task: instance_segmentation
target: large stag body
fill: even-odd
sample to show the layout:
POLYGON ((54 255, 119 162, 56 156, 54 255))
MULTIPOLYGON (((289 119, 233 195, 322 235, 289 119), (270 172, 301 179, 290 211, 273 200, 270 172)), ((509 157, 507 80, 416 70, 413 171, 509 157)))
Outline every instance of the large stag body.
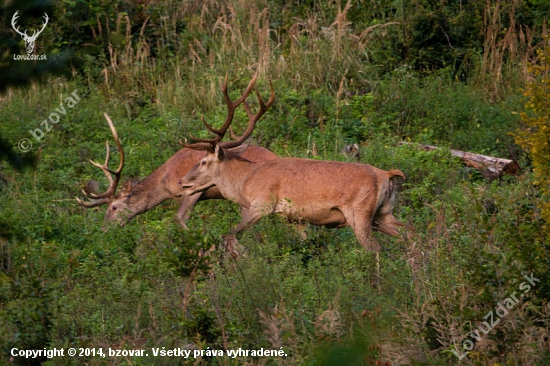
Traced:
POLYGON ((373 229, 393 236, 398 235, 397 227, 403 225, 392 214, 396 190, 394 177, 399 176, 404 178, 404 174, 398 170, 385 171, 366 164, 348 163, 291 158, 284 158, 262 163, 254 163, 235 156, 229 152, 216 146, 215 152, 209 154, 183 177, 180 184, 187 194, 193 194, 215 185, 219 188, 224 197, 240 205, 243 217, 241 222, 231 233, 237 233, 256 222, 263 216, 274 213, 279 213, 293 220, 331 227, 340 227, 351 226, 359 242, 369 250, 379 251, 378 242, 369 236, 373 229))
POLYGON ((259 111, 254 115, 246 101, 246 93, 235 103, 231 102, 226 92, 227 79, 222 87, 228 108, 228 116, 221 128, 215 129, 203 120, 205 126, 218 136, 212 139, 195 139, 200 142, 185 145, 189 148, 208 151, 207 155, 177 183, 187 194, 193 196, 216 185, 224 197, 241 205, 242 222, 230 233, 235 234, 259 220, 262 216, 274 213, 281 213, 291 220, 302 221, 333 227, 351 226, 361 244, 368 249, 378 252, 380 248, 376 240, 369 236, 373 229, 391 235, 398 235, 397 227, 403 225, 392 214, 396 191, 394 177, 399 176, 404 178, 404 174, 398 170, 384 171, 368 165, 292 158, 279 159, 262 163, 254 163, 234 155, 224 148, 239 146, 252 132, 256 123, 274 102, 275 94, 272 85, 270 99, 265 103, 257 90, 256 93, 259 104, 259 111), (244 134, 229 144, 219 143, 232 122, 237 102, 242 104, 249 118, 249 124, 244 134))

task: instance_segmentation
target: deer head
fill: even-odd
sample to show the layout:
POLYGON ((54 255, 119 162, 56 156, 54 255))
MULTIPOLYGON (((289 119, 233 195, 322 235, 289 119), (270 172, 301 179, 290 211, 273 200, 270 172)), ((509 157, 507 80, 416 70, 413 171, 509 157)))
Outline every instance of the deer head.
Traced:
POLYGON ((202 150, 207 150, 208 154, 196 165, 192 168, 186 176, 187 180, 180 179, 177 184, 185 190, 187 194, 194 194, 204 190, 212 186, 212 174, 216 174, 216 169, 213 165, 219 164, 223 160, 226 153, 224 149, 234 148, 242 144, 252 133, 257 122, 265 113, 275 100, 275 94, 273 86, 270 82, 271 94, 269 99, 266 104, 255 86, 257 74, 255 74, 244 93, 236 101, 232 101, 229 97, 227 87, 228 81, 228 77, 226 76, 224 83, 220 85, 228 110, 226 119, 223 125, 218 129, 211 127, 203 118, 202 120, 205 127, 218 136, 211 139, 200 139, 190 135, 192 139, 199 141, 192 144, 183 144, 188 148, 202 150), (231 124, 233 121, 235 109, 242 104, 248 116, 249 121, 248 126, 244 133, 240 136, 236 135, 231 128, 231 124), (246 99, 254 87, 260 106, 256 114, 252 113, 246 99), (221 142, 228 128, 234 141, 226 142, 221 142))
POLYGON ((44 15, 45 22, 42 27, 39 31, 35 30, 31 36, 26 35, 27 29, 23 32, 19 31, 19 26, 15 26, 18 18, 18 11, 16 11, 12 18, 11 23, 13 28, 17 33, 21 35, 25 43, 26 50, 29 55, 33 52, 35 46, 35 42, 37 38, 45 28, 48 23, 49 18, 47 14, 44 15))

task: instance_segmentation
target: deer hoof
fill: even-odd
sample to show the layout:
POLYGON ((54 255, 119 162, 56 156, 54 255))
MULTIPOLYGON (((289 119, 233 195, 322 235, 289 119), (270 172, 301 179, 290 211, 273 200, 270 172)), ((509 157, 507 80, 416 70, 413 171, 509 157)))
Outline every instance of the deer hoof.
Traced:
POLYGON ((222 248, 223 246, 225 252, 232 256, 234 259, 238 259, 240 257, 240 253, 242 250, 241 246, 240 246, 236 237, 234 234, 227 234, 222 236, 222 248))

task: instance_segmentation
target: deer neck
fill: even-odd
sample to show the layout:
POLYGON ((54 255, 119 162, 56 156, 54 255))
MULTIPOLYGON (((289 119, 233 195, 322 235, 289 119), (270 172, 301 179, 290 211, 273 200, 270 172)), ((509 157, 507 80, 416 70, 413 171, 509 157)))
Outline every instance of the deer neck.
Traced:
POLYGON ((135 186, 131 191, 128 197, 127 202, 128 205, 136 215, 143 213, 155 207, 164 201, 173 197, 163 184, 153 177, 150 176, 135 186))
POLYGON ((248 207, 248 201, 243 197, 242 190, 243 185, 249 173, 257 163, 251 162, 242 158, 232 157, 220 165, 219 174, 216 174, 215 183, 222 194, 225 198, 242 206, 248 207))

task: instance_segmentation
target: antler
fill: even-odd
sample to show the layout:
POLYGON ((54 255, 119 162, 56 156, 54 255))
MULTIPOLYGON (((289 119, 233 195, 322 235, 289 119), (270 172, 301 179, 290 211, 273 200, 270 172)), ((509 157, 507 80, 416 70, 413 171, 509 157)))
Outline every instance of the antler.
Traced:
POLYGON ((233 121, 235 111, 238 106, 244 102, 254 87, 259 73, 256 73, 248 85, 245 91, 240 98, 234 101, 231 100, 228 93, 228 77, 227 73, 223 84, 220 83, 220 87, 223 93, 227 108, 227 116, 222 126, 218 129, 215 128, 209 125, 203 117, 202 120, 206 128, 218 136, 212 139, 196 138, 190 134, 190 137, 194 140, 199 142, 191 144, 184 144, 185 147, 202 150, 212 149, 224 137, 225 133, 233 121))
POLYGON ((228 149, 239 146, 250 136, 253 131, 258 120, 262 117, 272 104, 275 98, 275 92, 272 84, 270 81, 271 94, 269 99, 267 103, 264 102, 256 87, 255 92, 259 102, 260 106, 258 113, 254 114, 251 111, 248 103, 244 102, 243 105, 247 113, 249 120, 249 124, 246 130, 240 137, 234 134, 234 133, 231 127, 230 130, 231 136, 235 141, 220 143, 220 147, 228 149))
POLYGON ((11 23, 14 30, 23 37, 28 37, 26 33, 26 29, 24 33, 23 33, 19 31, 19 26, 16 27, 16 22, 18 18, 18 11, 16 11, 12 18, 12 19, 11 23))
POLYGON ((92 202, 85 202, 77 198, 77 200, 81 206, 88 207, 93 207, 107 203, 115 196, 116 189, 120 179, 121 172, 124 166, 124 152, 116 130, 112 121, 108 115, 104 112, 104 116, 108 123, 115 140, 120 156, 120 161, 119 166, 116 171, 114 171, 108 168, 108 164, 110 157, 110 150, 108 141, 106 141, 106 158, 104 164, 100 164, 95 162, 90 159, 90 162, 95 166, 101 169, 107 177, 109 181, 109 187, 105 193, 97 194, 83 190, 81 191, 88 197, 94 199, 98 199, 98 201, 92 202), (113 180, 112 174, 115 176, 113 180))

